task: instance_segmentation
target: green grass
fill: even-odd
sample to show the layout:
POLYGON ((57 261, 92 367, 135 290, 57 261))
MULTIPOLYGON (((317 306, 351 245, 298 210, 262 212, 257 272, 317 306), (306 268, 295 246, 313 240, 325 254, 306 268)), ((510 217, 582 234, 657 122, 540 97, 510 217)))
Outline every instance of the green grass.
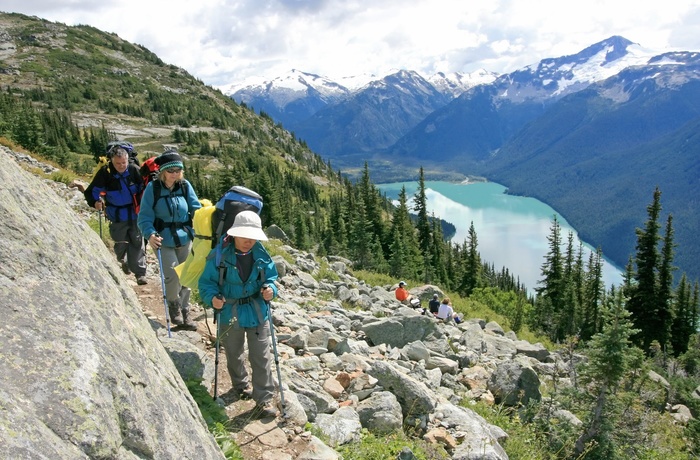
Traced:
POLYGON ((244 458, 240 449, 231 436, 227 427, 229 421, 227 416, 225 410, 213 401, 212 397, 199 380, 191 380, 186 382, 187 387, 198 406, 203 417, 209 429, 226 458, 230 460, 243 460, 244 458))
POLYGON ((397 432, 392 434, 381 436, 377 436, 363 429, 360 442, 348 444, 335 448, 342 456, 343 460, 395 460, 404 448, 410 449, 413 453, 416 459, 423 460, 445 460, 451 458, 443 448, 409 436, 402 432, 397 432))

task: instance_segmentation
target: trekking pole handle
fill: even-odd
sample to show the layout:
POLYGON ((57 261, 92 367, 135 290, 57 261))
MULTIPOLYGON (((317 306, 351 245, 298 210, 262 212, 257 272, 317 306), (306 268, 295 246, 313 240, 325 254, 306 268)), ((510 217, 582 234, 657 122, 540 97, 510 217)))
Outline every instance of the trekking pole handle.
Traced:
POLYGON ((151 244, 150 238, 154 236, 157 238, 161 238, 161 237, 158 232, 153 232, 148 238, 148 243, 156 249, 160 249, 160 246, 158 246, 156 247, 152 242, 151 244))
MULTIPOLYGON (((213 308, 214 312, 214 324, 218 324, 218 317, 219 317, 221 313, 221 309, 213 308)), ((222 294, 218 294, 214 297, 224 302, 225 302, 225 298, 222 294)), ((222 307, 223 309, 223 305, 222 303, 222 307)))

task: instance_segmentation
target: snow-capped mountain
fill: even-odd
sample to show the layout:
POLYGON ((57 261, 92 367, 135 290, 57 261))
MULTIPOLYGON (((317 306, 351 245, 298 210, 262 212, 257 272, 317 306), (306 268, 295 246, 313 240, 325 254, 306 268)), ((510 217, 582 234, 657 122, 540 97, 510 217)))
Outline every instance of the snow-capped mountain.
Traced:
POLYGON ((619 36, 614 36, 606 40, 593 45, 574 55, 543 59, 538 63, 499 77, 493 84, 498 90, 498 98, 518 103, 530 100, 556 99, 581 90, 593 83, 604 80, 631 66, 646 64, 656 53, 619 36))
POLYGON ((229 96, 239 103, 244 103, 258 111, 264 111, 274 119, 286 126, 292 126, 299 120, 306 119, 322 108, 336 103, 346 98, 351 92, 348 88, 321 76, 294 69, 287 73, 269 80, 263 80, 259 78, 250 79, 240 84, 227 85, 219 88, 224 94, 229 96))
POLYGON ((444 94, 449 94, 453 97, 458 97, 459 95, 475 86, 482 84, 489 84, 495 81, 499 75, 496 73, 481 69, 475 72, 467 73, 453 72, 449 73, 439 72, 426 79, 439 91, 444 94))
MULTIPOLYGON (((243 82, 218 87, 221 91, 239 103, 244 103, 258 111, 264 111, 274 119, 290 129, 294 129, 322 109, 338 104, 372 86, 381 85, 388 76, 399 74, 402 70, 396 69, 383 76, 378 76, 371 74, 363 74, 339 78, 335 81, 325 77, 294 69, 286 74, 269 79, 258 77, 249 78, 243 82)), ((450 99, 479 84, 490 83, 496 79, 497 74, 483 70, 470 73, 438 73, 429 77, 422 77, 437 91, 450 99)))
POLYGON ((390 146, 409 130, 428 115, 451 100, 451 96, 442 93, 416 72, 403 70, 369 83, 339 103, 327 106, 310 117, 293 125, 296 135, 306 141, 313 149, 335 156, 369 151, 390 146))

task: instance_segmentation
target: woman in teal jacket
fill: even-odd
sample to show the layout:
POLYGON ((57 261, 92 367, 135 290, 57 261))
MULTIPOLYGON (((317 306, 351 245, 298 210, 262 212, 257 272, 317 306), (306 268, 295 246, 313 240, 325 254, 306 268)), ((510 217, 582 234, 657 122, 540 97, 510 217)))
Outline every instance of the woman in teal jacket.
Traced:
POLYGON ((277 294, 276 282, 278 275, 275 264, 259 240, 268 240, 261 227, 260 217, 254 211, 242 211, 236 217, 223 242, 212 250, 198 283, 200 297, 207 307, 213 307, 218 313, 219 329, 219 339, 225 350, 228 371, 232 382, 233 390, 240 398, 251 397, 256 401, 255 412, 262 417, 275 417, 277 413, 273 400, 274 394, 274 385, 271 374, 270 331, 267 323, 270 319, 269 303, 277 294), (249 358, 252 371, 252 390, 244 363, 244 343, 247 339, 249 358))
POLYGON ((189 305, 190 289, 181 285, 174 267, 185 261, 191 249, 193 237, 192 220, 194 213, 201 205, 192 186, 183 176, 183 165, 181 156, 177 152, 167 151, 154 160, 159 167, 158 179, 149 182, 141 199, 141 207, 138 216, 138 226, 144 236, 155 250, 161 249, 161 256, 166 297, 170 319, 174 325, 181 325, 187 329, 196 330, 196 324, 189 315, 189 305))

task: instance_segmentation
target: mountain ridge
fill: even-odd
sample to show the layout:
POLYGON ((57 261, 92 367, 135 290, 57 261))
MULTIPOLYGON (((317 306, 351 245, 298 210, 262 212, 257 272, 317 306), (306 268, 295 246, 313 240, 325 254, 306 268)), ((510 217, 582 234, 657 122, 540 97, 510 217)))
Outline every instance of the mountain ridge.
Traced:
MULTIPOLYGON (((468 175, 484 176, 509 187, 510 192, 535 197, 555 208, 594 245, 601 246, 617 265, 624 266, 634 250, 635 227, 642 225, 646 217, 644 211, 656 184, 662 188, 665 210, 688 220, 675 232, 682 250, 677 256, 678 266, 692 278, 700 277, 700 250, 691 233, 700 230, 696 214, 686 212, 687 206, 682 197, 690 195, 695 186, 685 172, 695 170, 697 156, 674 156, 671 145, 684 145, 696 153, 695 139, 682 129, 685 124, 693 123, 697 116, 695 83, 699 78, 697 51, 657 52, 620 36, 612 36, 571 55, 549 58, 471 88, 448 100, 428 102, 418 86, 405 85, 403 102, 391 113, 382 112, 382 103, 393 97, 396 86, 372 84, 372 98, 360 91, 333 106, 322 108, 302 124, 287 126, 317 152, 348 172, 359 171, 365 160, 378 181, 412 179, 418 166, 426 168, 428 178, 455 180, 468 175), (608 193, 589 194, 586 177, 592 176, 591 163, 603 170, 595 176, 633 185, 635 191, 613 199, 608 193), (654 163, 634 164, 638 152, 648 152, 652 147, 658 151, 654 163), (682 184, 662 175, 663 171, 674 169, 673 161, 681 161, 682 184), (562 190, 567 190, 576 198, 564 199, 562 190), (372 131, 352 127, 356 125, 370 126, 372 131), (687 91, 684 97, 676 97, 680 91, 687 91)), ((597 186, 604 190, 615 189, 599 182, 597 186)))

